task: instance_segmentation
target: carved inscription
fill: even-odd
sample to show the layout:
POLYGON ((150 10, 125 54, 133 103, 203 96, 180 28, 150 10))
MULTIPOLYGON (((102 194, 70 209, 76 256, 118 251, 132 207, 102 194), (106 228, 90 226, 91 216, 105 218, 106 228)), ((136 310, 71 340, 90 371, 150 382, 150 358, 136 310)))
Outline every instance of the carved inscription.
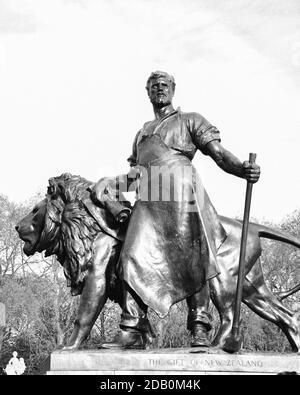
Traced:
POLYGON ((164 366, 178 367, 182 367, 186 366, 184 364, 185 361, 182 359, 170 359, 166 360, 154 359, 149 359, 149 364, 151 367, 164 366))
POLYGON ((156 367, 181 367, 186 369, 191 368, 205 369, 209 368, 213 369, 220 368, 221 371, 225 368, 238 369, 243 369, 247 370, 248 369, 263 368, 263 363, 261 360, 251 359, 230 359, 232 358, 224 359, 219 359, 215 358, 209 359, 193 359, 189 360, 179 359, 163 359, 153 358, 149 359, 149 364, 151 368, 156 367))
POLYGON ((195 360, 191 360, 191 365, 195 367, 198 366, 204 367, 208 367, 208 366, 213 368, 218 367, 228 367, 239 368, 237 367, 244 368, 260 368, 264 367, 262 361, 256 360, 223 359, 224 360, 216 359, 193 359, 195 360))

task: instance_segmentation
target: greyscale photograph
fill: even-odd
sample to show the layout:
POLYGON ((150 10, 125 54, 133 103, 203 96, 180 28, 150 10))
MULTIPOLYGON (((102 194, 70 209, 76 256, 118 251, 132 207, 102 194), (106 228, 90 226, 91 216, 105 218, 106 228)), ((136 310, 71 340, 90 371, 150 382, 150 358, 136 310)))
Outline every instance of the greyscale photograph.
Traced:
POLYGON ((0 375, 58 376, 85 375, 98 376, 98 390, 200 390, 201 377, 219 375, 300 375, 300 186, 299 166, 300 126, 300 2, 295 0, 0 0, 0 375))

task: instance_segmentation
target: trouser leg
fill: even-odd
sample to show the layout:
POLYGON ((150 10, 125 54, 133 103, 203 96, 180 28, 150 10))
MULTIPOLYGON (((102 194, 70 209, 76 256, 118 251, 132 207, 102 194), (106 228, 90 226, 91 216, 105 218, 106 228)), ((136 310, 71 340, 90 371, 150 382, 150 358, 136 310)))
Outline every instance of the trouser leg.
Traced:
POLYGON ((209 287, 207 282, 204 287, 199 291, 191 296, 187 298, 188 312, 187 327, 190 331, 194 324, 198 323, 203 325, 208 332, 212 328, 211 323, 211 316, 208 311, 210 299, 209 294, 209 287))
POLYGON ((211 316, 208 311, 210 299, 209 294, 209 286, 207 282, 202 289, 193 295, 187 298, 188 312, 187 327, 191 332, 192 337, 191 346, 208 346, 210 343, 208 339, 208 332, 212 329, 211 322, 211 316))
POLYGON ((129 328, 143 332, 149 331, 149 322, 147 318, 147 307, 136 293, 124 282, 123 285, 123 302, 120 326, 121 329, 125 329, 129 328))

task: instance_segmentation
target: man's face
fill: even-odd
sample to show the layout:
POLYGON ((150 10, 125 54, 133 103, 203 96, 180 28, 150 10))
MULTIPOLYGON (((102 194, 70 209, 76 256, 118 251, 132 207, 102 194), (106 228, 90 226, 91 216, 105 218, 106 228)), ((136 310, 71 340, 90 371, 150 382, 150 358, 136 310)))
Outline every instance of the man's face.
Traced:
POLYGON ((148 93, 151 103, 157 107, 164 107, 172 103, 172 100, 174 93, 172 86, 172 84, 166 79, 162 77, 162 78, 155 79, 150 81, 150 84, 148 93))

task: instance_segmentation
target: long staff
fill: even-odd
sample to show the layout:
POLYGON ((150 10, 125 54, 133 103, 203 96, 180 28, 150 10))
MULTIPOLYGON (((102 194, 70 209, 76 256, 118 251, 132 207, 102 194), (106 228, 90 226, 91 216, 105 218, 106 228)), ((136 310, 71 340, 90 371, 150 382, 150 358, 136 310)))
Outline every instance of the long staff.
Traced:
MULTIPOLYGON (((253 183, 247 181, 247 185, 245 203, 243 222, 242 231, 239 264, 237 286, 235 301, 234 315, 232 329, 230 334, 225 343, 223 349, 228 352, 233 353, 239 351, 241 347, 242 339, 240 332, 240 314, 242 298, 244 280, 245 276, 245 262, 247 242, 248 230, 250 211, 252 192, 253 183)), ((249 153, 249 162, 254 165, 256 158, 256 153, 249 153)))

